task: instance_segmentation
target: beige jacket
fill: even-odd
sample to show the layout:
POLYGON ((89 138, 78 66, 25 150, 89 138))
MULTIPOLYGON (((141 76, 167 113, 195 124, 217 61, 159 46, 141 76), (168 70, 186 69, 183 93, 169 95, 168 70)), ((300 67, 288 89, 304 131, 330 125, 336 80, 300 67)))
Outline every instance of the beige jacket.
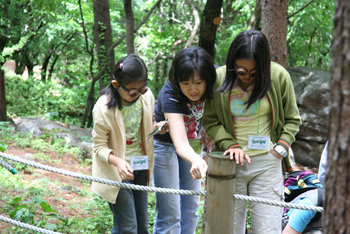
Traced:
MULTIPOLYGON (((112 152, 117 156, 124 159, 125 157, 125 148, 126 142, 124 122, 120 111, 117 107, 108 109, 107 104, 108 98, 105 94, 99 98, 94 107, 93 112, 94 125, 92 133, 93 145, 92 172, 92 176, 121 182, 117 167, 108 163, 108 155, 112 152)), ((154 153, 153 146, 153 138, 149 139, 146 139, 145 135, 152 131, 154 108, 154 96, 150 90, 140 97, 142 108, 142 129, 141 133, 143 153, 147 153, 149 160, 149 181, 151 180, 151 176, 153 173, 154 153)), ((97 194, 105 199, 109 202, 114 204, 116 200, 119 191, 119 187, 104 184, 95 182, 92 182, 92 190, 97 194)))

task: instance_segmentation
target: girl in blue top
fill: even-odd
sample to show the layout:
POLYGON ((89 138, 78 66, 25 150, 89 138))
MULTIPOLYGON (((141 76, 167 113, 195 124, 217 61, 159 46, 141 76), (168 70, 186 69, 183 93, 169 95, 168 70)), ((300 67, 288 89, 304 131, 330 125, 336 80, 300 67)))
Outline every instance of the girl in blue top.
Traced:
MULTIPOLYGON (((198 47, 193 47, 180 51, 174 58, 169 74, 169 78, 167 82, 160 91, 155 109, 155 119, 157 123, 168 119, 168 123, 169 133, 155 135, 154 140, 155 166, 154 164, 154 186, 177 189, 199 190, 201 185, 201 179, 206 175, 207 165, 201 156, 200 130, 202 129, 201 120, 203 115, 205 100, 212 96, 212 87, 215 82, 216 76, 214 65, 212 60, 208 53, 203 49, 198 47)), ((195 233, 198 220, 197 210, 200 198, 199 196, 184 196, 169 194, 156 194, 156 214, 154 226, 154 233, 195 233)))

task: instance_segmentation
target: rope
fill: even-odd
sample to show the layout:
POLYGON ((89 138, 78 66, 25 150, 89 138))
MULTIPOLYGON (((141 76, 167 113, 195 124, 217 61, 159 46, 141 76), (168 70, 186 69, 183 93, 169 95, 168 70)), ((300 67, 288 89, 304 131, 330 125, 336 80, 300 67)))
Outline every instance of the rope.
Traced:
POLYGON ((59 234, 59 232, 55 232, 44 229, 31 225, 18 221, 5 217, 0 215, 0 220, 7 222, 20 227, 31 230, 37 232, 49 234, 59 234))
POLYGON ((11 166, 13 165, 11 165, 0 158, 0 165, 1 165, 8 170, 13 174, 16 174, 17 172, 17 170, 16 169, 11 166))
POLYGON ((45 170, 64 175, 68 176, 96 182, 110 185, 115 186, 122 188, 143 191, 162 193, 176 194, 185 195, 205 195, 205 191, 196 190, 198 191, 192 190, 181 190, 165 188, 153 187, 123 183, 111 180, 100 178, 85 175, 64 170, 49 166, 44 165, 27 160, 21 159, 17 157, 13 157, 0 152, 0 157, 2 157, 14 161, 31 166, 36 168, 45 170))
POLYGON ((239 200, 243 200, 248 201, 261 203, 271 205, 289 208, 294 208, 298 209, 314 211, 319 212, 323 212, 323 208, 321 207, 305 205, 296 204, 292 203, 280 202, 275 200, 271 200, 265 199, 249 196, 237 194, 234 194, 234 198, 239 200))
MULTIPOLYGON (((44 165, 30 161, 22 159, 18 157, 13 157, 0 152, 0 157, 1 157, 24 164, 41 169, 64 175, 82 179, 110 185, 117 186, 122 188, 142 191, 162 193, 166 193, 184 195, 205 195, 206 193, 205 191, 195 190, 182 190, 165 188, 153 187, 137 185, 122 183, 116 181, 89 176, 71 172, 49 166, 44 165)), ((281 202, 278 201, 237 194, 234 194, 234 199, 256 202, 271 205, 283 207, 300 209, 305 210, 309 210, 319 212, 323 212, 323 208, 315 206, 308 206, 291 203, 281 202)))

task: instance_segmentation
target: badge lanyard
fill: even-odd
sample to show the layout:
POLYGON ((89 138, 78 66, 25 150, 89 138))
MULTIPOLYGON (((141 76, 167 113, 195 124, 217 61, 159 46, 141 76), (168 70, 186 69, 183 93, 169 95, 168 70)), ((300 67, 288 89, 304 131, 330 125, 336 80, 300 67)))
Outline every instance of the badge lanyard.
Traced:
POLYGON ((257 135, 248 135, 248 147, 249 149, 268 150, 269 141, 269 137, 267 136, 263 136, 259 135, 260 131, 260 101, 259 99, 258 106, 258 122, 257 131, 257 135))

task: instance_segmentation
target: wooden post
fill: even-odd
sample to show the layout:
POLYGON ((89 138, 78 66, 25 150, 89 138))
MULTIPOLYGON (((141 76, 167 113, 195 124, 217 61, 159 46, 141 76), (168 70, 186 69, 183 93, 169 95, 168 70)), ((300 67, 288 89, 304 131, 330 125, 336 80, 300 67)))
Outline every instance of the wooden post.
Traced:
POLYGON ((6 110, 6 106, 5 89, 5 80, 4 71, 0 69, 0 121, 6 121, 7 119, 6 110))
POLYGON ((233 227, 234 203, 235 182, 236 166, 235 161, 229 160, 229 157, 224 157, 222 152, 213 152, 207 157, 208 167, 207 187, 206 196, 206 203, 205 234, 214 234, 223 233, 232 234, 234 231, 233 227))

